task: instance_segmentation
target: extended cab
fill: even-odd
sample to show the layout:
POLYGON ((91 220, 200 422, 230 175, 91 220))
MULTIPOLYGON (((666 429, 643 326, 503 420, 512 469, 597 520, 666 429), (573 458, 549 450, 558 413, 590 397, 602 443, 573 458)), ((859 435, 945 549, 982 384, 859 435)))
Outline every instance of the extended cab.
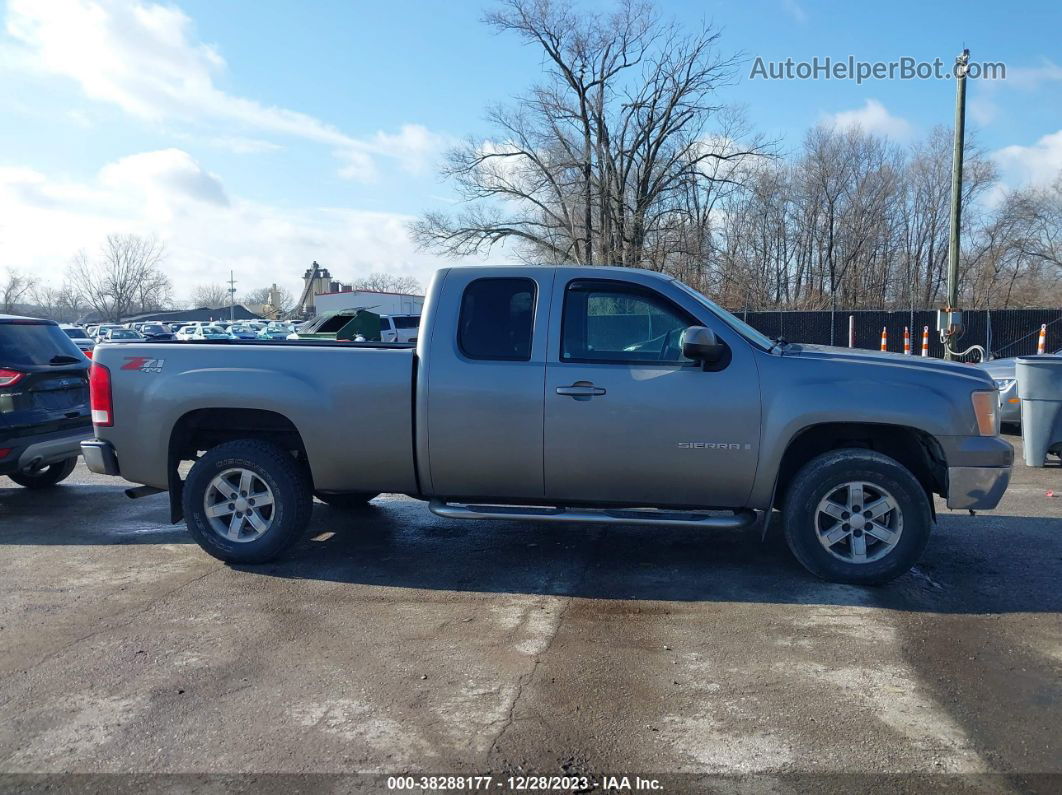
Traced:
POLYGON ((90 469, 170 492, 172 512, 210 554, 229 562, 252 563, 274 559, 305 532, 314 494, 332 505, 356 506, 384 491, 422 498, 440 516, 740 529, 763 525, 773 508, 783 510, 786 541, 800 562, 821 578, 856 583, 882 582, 907 570, 922 553, 935 517, 931 495, 941 494, 952 509, 993 509, 1007 486, 1014 451, 998 435, 996 386, 985 372, 962 364, 772 341, 678 281, 656 272, 608 267, 465 267, 440 270, 431 286, 416 347, 386 343, 214 341, 191 344, 148 343, 99 346, 91 376, 96 439, 82 445, 90 469), (181 461, 195 461, 185 480, 178 474, 181 461))

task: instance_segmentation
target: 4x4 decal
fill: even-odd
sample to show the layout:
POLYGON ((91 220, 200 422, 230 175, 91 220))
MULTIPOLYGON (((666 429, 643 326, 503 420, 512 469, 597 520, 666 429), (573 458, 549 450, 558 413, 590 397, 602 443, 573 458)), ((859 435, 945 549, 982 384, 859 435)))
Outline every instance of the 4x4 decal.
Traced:
POLYGON ((131 357, 125 357, 125 364, 120 368, 123 370, 137 370, 147 373, 160 373, 164 365, 164 359, 157 359, 146 357, 135 356, 131 357))

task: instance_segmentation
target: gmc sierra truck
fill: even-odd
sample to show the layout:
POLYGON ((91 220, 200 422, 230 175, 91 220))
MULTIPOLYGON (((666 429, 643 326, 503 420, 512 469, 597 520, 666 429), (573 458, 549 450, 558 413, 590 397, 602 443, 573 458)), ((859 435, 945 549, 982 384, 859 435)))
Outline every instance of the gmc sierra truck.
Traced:
POLYGON ((851 583, 881 583, 910 569, 924 549, 935 518, 933 493, 955 510, 995 508, 1009 481, 1013 450, 998 434, 996 387, 983 369, 907 356, 794 344, 769 339, 681 282, 656 272, 607 267, 457 267, 440 270, 431 284, 417 346, 390 343, 217 341, 99 345, 89 378, 95 438, 82 444, 89 469, 144 484, 130 496, 168 490, 174 523, 184 517, 189 531, 209 555, 242 565, 273 560, 305 533, 315 496, 333 506, 355 508, 385 491, 427 500, 431 511, 442 517, 736 529, 764 527, 773 509, 782 510, 786 542, 798 560, 820 578, 851 583))

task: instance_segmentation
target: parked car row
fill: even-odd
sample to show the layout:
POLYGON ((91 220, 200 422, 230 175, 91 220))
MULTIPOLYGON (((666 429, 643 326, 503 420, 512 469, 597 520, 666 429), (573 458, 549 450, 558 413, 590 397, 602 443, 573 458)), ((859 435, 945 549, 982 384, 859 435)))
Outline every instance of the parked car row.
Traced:
MULTIPOLYGON (((123 324, 109 323, 84 326, 65 324, 60 327, 86 356, 91 357, 94 346, 102 342, 132 342, 178 340, 182 341, 219 339, 270 340, 301 339, 299 332, 308 330, 308 325, 285 321, 245 320, 241 321, 213 320, 185 322, 134 322, 123 324)), ((419 315, 380 315, 380 340, 384 342, 416 342, 420 319, 419 315)), ((308 323, 320 322, 321 318, 315 318, 308 323)))
POLYGON ((272 340, 285 339, 294 332, 294 324, 281 321, 247 321, 230 323, 210 322, 196 322, 183 325, 178 328, 175 334, 176 339, 182 341, 220 339, 261 340, 272 340))
POLYGON ((413 343, 417 341, 421 316, 412 314, 378 315, 369 310, 350 308, 324 313, 312 318, 299 326, 287 338, 292 340, 309 339, 327 340, 332 339, 360 342, 377 341, 392 343, 413 343))

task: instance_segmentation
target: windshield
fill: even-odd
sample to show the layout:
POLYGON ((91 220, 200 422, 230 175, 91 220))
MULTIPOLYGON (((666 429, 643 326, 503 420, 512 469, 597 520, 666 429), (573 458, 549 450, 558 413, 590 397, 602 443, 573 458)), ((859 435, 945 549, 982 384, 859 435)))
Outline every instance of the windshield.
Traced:
POLYGON ((77 339, 83 339, 87 338, 87 334, 83 329, 75 327, 67 327, 62 329, 69 337, 77 339))
POLYGON ((773 344, 772 340, 754 328, 691 287, 676 279, 674 283, 710 310, 736 332, 764 350, 770 350, 773 344))
POLYGON ((110 339, 138 339, 140 336, 136 331, 116 329, 109 332, 110 339))

